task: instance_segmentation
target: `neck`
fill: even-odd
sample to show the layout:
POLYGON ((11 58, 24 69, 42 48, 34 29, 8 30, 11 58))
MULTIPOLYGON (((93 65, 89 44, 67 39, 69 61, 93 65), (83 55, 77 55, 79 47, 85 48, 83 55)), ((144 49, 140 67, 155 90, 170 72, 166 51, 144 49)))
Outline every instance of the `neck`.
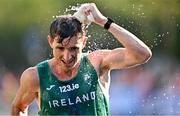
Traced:
POLYGON ((52 58, 51 63, 51 69, 55 75, 59 78, 63 80, 68 80, 72 78, 77 74, 79 66, 80 66, 80 62, 77 63, 73 68, 67 69, 64 68, 60 65, 54 60, 52 58))

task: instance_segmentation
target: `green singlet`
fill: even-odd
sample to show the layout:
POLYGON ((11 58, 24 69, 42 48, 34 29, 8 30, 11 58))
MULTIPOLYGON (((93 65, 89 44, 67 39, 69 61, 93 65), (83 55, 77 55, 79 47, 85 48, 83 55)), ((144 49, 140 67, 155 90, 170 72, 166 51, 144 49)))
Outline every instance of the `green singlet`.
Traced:
POLYGON ((109 107, 108 98, 106 98, 100 86, 100 82, 99 82, 97 74, 94 68, 88 59, 86 54, 83 53, 81 60, 79 69, 77 74, 73 79, 66 81, 62 81, 58 80, 52 72, 47 61, 47 60, 40 63, 37 66, 39 76, 40 84, 40 109, 39 114, 42 115, 88 115, 105 116, 109 116, 109 107))

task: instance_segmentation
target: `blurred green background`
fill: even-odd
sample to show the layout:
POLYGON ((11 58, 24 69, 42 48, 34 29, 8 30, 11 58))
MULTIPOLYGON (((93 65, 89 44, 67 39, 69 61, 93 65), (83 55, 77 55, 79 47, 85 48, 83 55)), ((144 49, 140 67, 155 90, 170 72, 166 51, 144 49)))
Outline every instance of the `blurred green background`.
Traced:
MULTIPOLYGON (((60 15, 64 14, 66 8, 70 8, 70 6, 76 5, 85 2, 95 2, 102 13, 106 16, 113 18, 115 22, 127 29, 133 33, 146 43, 154 52, 164 52, 169 55, 173 55, 175 57, 180 58, 180 46, 178 45, 180 42, 180 30, 179 26, 180 22, 180 0, 116 0, 97 0, 93 1, 81 0, 0 0, 0 60, 8 69, 17 71, 15 70, 21 69, 29 65, 33 65, 39 61, 35 60, 37 61, 33 64, 29 64, 27 56, 27 51, 23 44, 24 44, 25 38, 29 38, 41 40, 34 40, 43 42, 43 47, 40 46, 42 50, 42 54, 47 53, 48 50, 46 38, 49 31, 49 26, 53 19, 53 16, 60 15)), ((94 28, 89 28, 91 38, 101 38, 101 42, 106 42, 103 37, 107 38, 107 36, 102 33, 102 29, 106 33, 103 29, 95 26, 94 28)), ((29 39, 28 43, 29 45, 34 44, 29 39)), ((31 57, 36 57, 36 55, 32 55, 31 57)), ((36 50, 31 54, 35 54, 36 50)))
MULTIPOLYGON (((153 58, 157 56, 161 56, 170 57, 169 63, 174 59, 176 60, 175 64, 179 64, 180 54, 180 45, 179 47, 180 39, 180 0, 0 0, 0 78, 5 76, 6 72, 12 72, 15 77, 19 79, 20 75, 27 67, 36 65, 38 62, 49 58, 51 51, 48 45, 47 40, 47 36, 49 32, 49 27, 55 16, 62 15, 67 9, 78 4, 89 2, 95 2, 100 11, 106 16, 112 18, 118 24, 133 33, 150 47, 153 53, 153 58)), ((88 33, 89 41, 84 51, 100 49, 106 48, 111 49, 120 46, 117 41, 113 39, 112 35, 102 28, 92 23, 88 29, 88 33)), ((0 79, 1 83, 0 86, 2 89, 2 79, 0 79)), ((10 102, 14 96, 14 93, 10 99, 10 102)), ((148 63, 145 65, 149 65, 148 63)), ((171 70, 175 70, 175 68, 171 70)), ((157 65, 153 66, 156 67, 157 65)))

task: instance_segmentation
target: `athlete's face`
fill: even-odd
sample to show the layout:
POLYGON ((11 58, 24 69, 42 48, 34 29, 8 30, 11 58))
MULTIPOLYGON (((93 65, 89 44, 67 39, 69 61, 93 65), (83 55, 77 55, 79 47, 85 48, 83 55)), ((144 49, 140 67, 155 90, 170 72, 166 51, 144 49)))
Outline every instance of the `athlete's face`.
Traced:
POLYGON ((86 41, 86 37, 78 36, 73 36, 73 37, 69 39, 70 38, 66 38, 61 42, 63 43, 59 43, 57 39, 56 38, 54 39, 50 38, 48 39, 51 47, 53 50, 53 55, 55 59, 62 68, 67 69, 72 69, 80 60, 82 52, 82 50, 85 45, 86 41))

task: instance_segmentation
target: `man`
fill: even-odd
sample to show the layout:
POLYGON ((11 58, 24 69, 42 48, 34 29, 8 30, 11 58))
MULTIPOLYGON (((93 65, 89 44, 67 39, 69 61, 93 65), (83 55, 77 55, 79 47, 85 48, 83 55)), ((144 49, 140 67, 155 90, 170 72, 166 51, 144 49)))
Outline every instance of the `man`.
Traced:
POLYGON ((58 18, 51 24, 50 31, 50 35, 48 36, 48 40, 49 44, 53 51, 53 58, 49 60, 44 61, 38 64, 37 66, 31 67, 24 71, 21 77, 20 83, 20 87, 12 105, 12 115, 19 115, 20 112, 24 112, 30 103, 35 99, 36 99, 40 109, 39 115, 105 115, 109 115, 108 91, 109 87, 109 71, 113 69, 119 69, 136 65, 144 63, 151 57, 151 51, 144 43, 131 33, 119 26, 110 19, 102 15, 94 3, 88 3, 88 5, 82 9, 85 16, 87 16, 91 13, 94 18, 94 23, 103 27, 113 34, 116 39, 125 47, 123 48, 118 48, 111 50, 99 50, 89 53, 82 53, 82 50, 86 43, 87 39, 83 30, 82 25, 75 17, 71 16, 62 16, 58 18))

